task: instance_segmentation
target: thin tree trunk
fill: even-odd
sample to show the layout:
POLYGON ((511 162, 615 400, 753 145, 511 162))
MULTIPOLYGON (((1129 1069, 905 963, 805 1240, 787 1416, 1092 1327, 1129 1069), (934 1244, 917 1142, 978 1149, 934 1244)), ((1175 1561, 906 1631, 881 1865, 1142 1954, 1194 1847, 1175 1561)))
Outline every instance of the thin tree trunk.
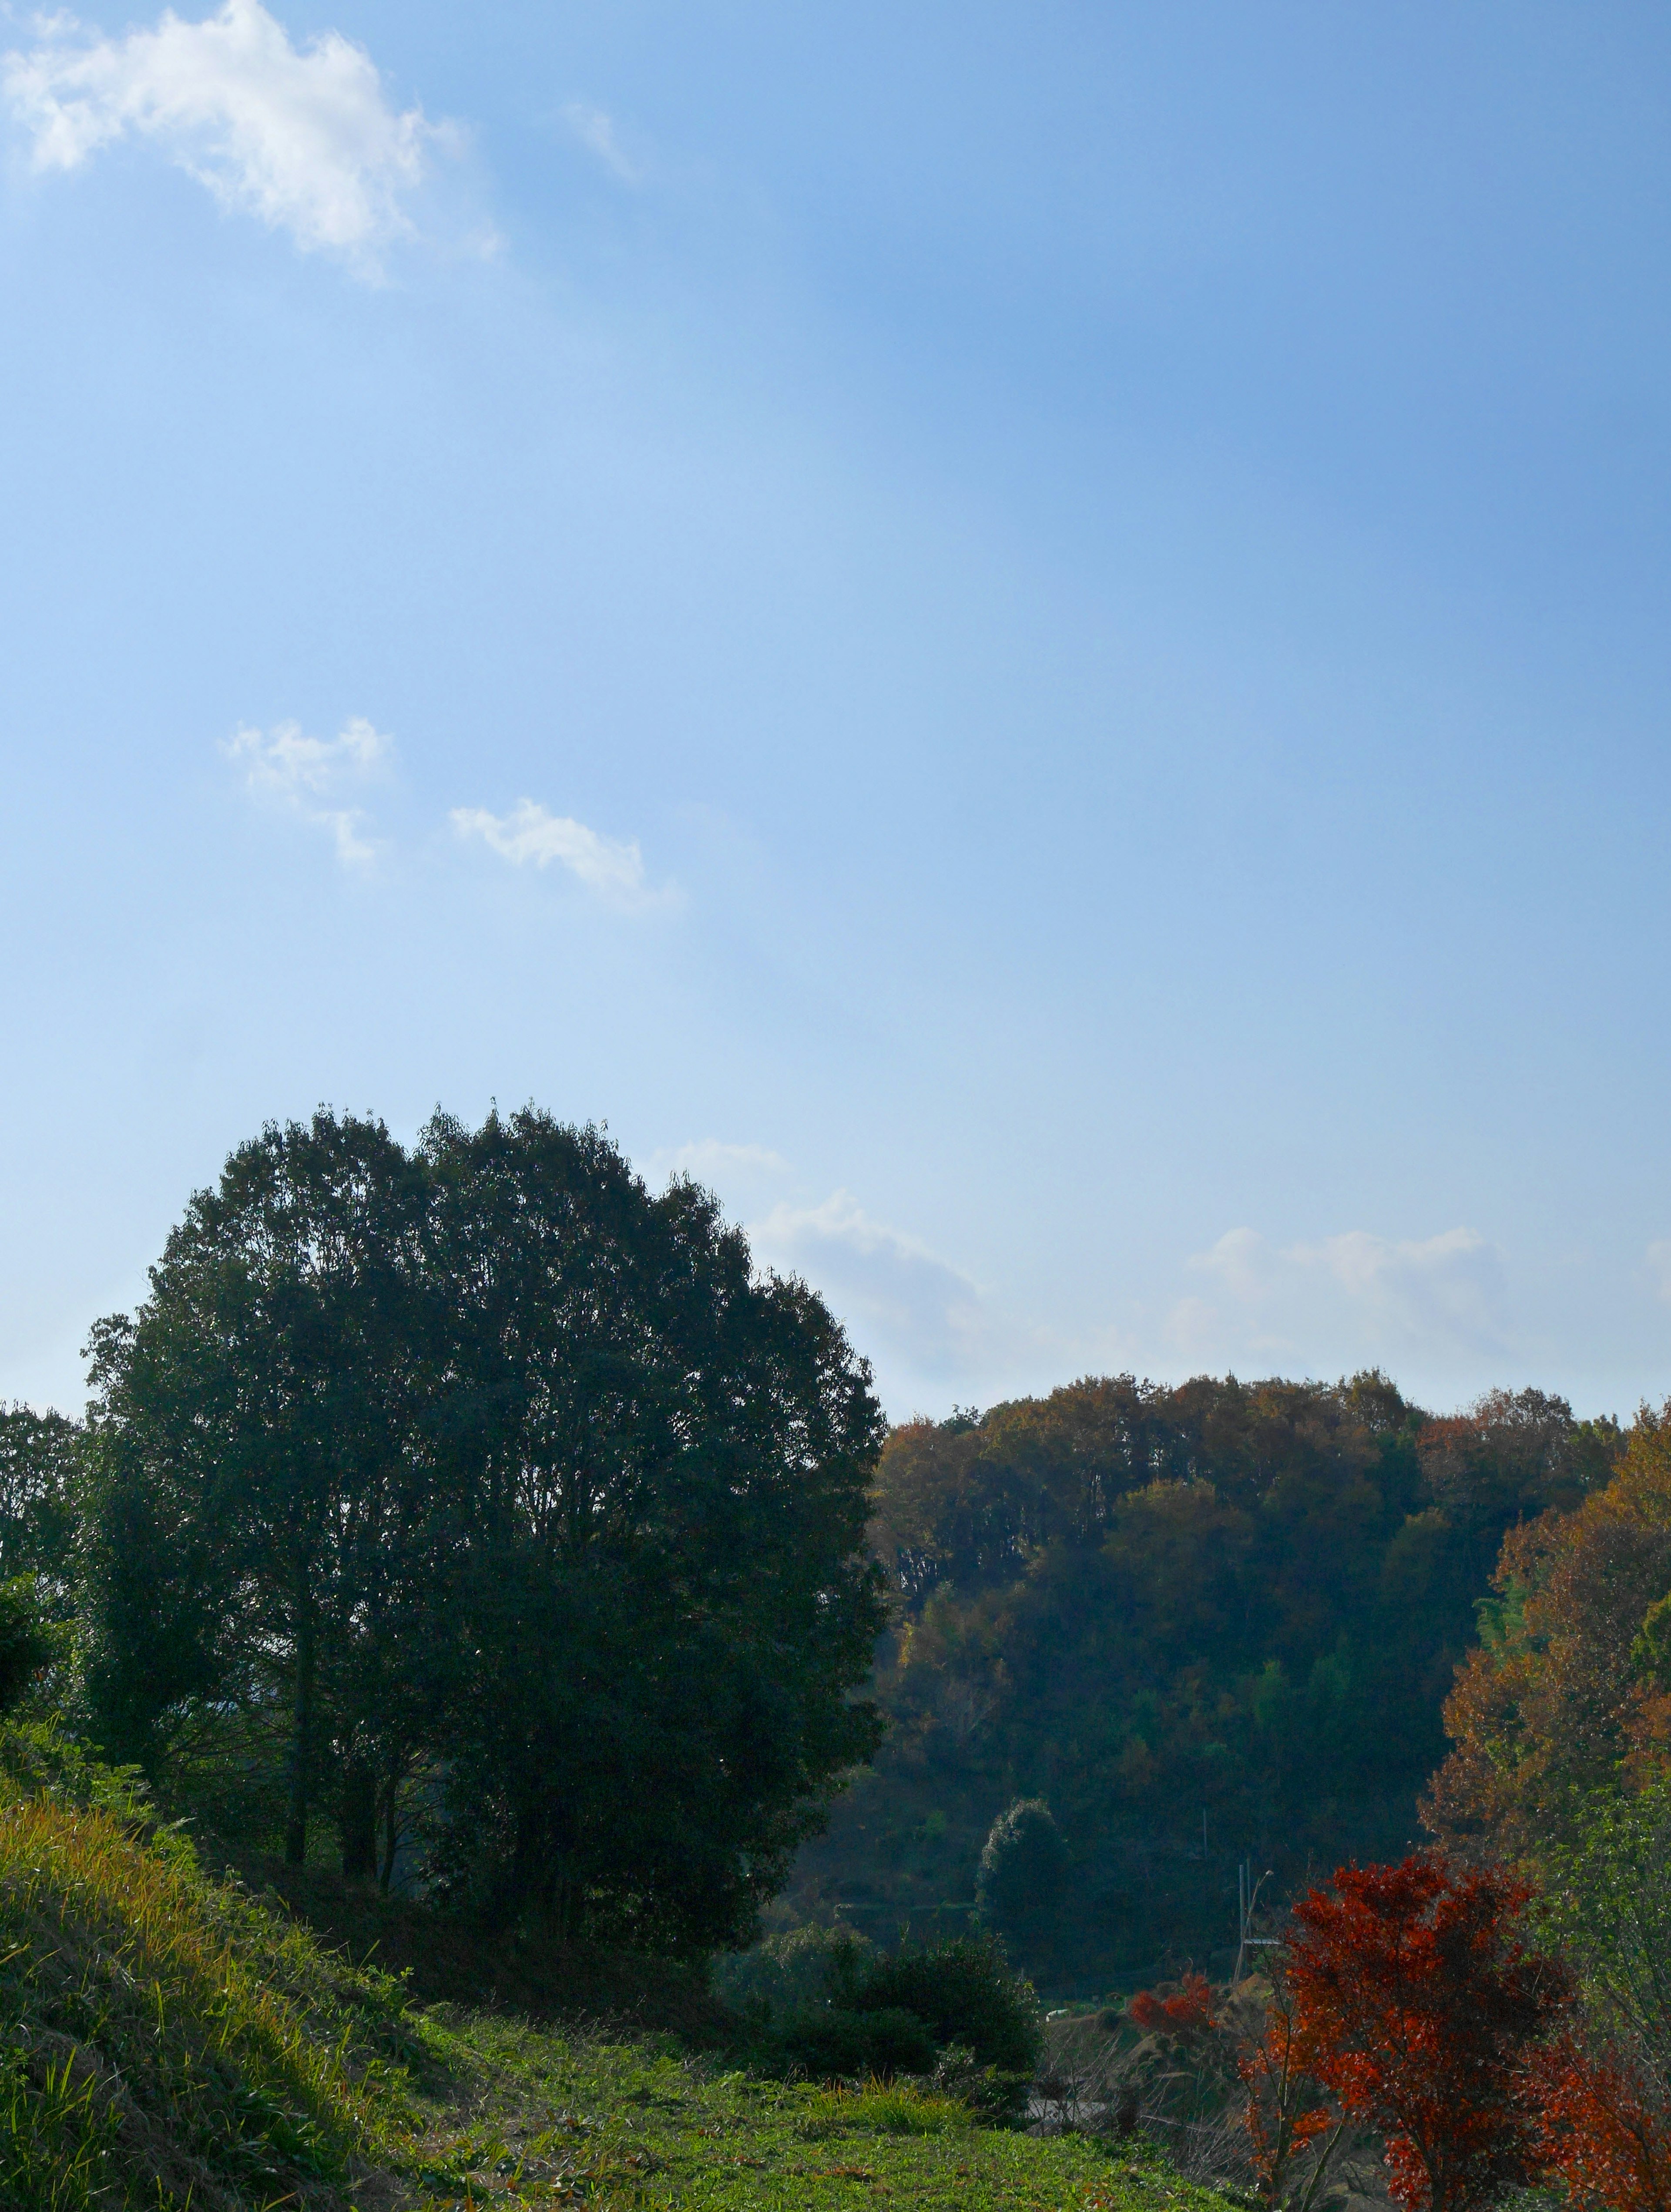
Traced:
POLYGON ((383 1806, 384 1840, 380 1865, 377 1873, 380 1893, 386 1896, 389 1893, 398 1844, 398 1795, 400 1778, 398 1772, 392 1771, 386 1782, 383 1806))
POLYGON ((287 1822, 284 1850, 285 1863, 298 1866, 305 1863, 308 1814, 316 1656, 314 1607, 311 1581, 305 1562, 298 1570, 295 1661, 287 1822))
POLYGON ((347 1882, 375 1882, 379 1872, 376 1829, 378 1808, 375 1771, 368 1761, 355 1759, 343 1776, 341 1813, 342 1873, 347 1882))

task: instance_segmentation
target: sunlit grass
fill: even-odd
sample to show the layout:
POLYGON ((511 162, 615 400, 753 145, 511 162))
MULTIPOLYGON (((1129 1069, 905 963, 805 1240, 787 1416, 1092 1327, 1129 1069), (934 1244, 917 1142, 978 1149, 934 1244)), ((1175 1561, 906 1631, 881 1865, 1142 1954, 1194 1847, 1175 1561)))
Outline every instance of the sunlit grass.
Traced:
POLYGON ((447 2109, 434 2112, 426 2155, 427 2212, 505 2205, 582 2204, 645 2212, 823 2212, 872 2201, 932 2212, 1230 2212, 1224 2199, 1183 2182, 1140 2143, 1110 2148, 1085 2137, 1037 2138, 985 2125, 961 2102, 906 2082, 838 2088, 762 2079, 690 2056, 668 2039, 623 2044, 585 2033, 543 2031, 493 2015, 446 2013, 427 2028, 470 2116, 465 2127, 447 2109))
POLYGON ((252 1900, 205 1880, 182 1846, 148 1842, 137 1819, 24 1790, 0 1779, 0 1997, 10 2029, 0 2087, 0 2203, 62 2212, 143 2204, 151 2212, 272 2205, 337 2206, 355 2175, 402 2139, 407 2107, 404 2075, 375 2045, 398 2034, 398 1991, 326 1962, 301 1930, 283 1926, 252 1900))
POLYGON ((409 2012, 388 1978, 351 1970, 255 1897, 205 1878, 181 1840, 155 1828, 140 1803, 56 1742, 20 1761, 15 1740, 0 1735, 0 2002, 9 2032, 0 2057, 0 2205, 7 2212, 469 2212, 582 2205, 623 2212, 823 2212, 884 2197, 893 2207, 981 2212, 1227 2212, 1223 2200, 1183 2184, 1147 2154, 1072 2137, 1042 2141, 985 2125, 961 2100, 908 2081, 835 2087, 761 2078, 690 2052, 671 2036, 625 2040, 596 2032, 541 2030, 494 2013, 409 2012))

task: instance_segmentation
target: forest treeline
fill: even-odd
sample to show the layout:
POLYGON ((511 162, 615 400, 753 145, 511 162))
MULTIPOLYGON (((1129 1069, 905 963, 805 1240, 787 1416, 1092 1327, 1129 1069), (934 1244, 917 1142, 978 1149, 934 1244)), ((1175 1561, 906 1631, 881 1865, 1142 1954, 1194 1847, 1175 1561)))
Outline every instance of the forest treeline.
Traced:
POLYGON ((1276 1900, 1346 1860, 1391 1860, 1424 1836, 1529 1863, 1589 1832, 1599 1790, 1639 1788, 1671 1770, 1671 1425, 1645 1411, 1628 1431, 1529 1389, 1435 1419, 1374 1371, 1334 1384, 1089 1378, 1042 1398, 886 1429, 865 1363, 809 1288, 760 1270, 709 1194, 683 1181, 653 1196, 608 1138, 529 1109, 473 1129, 439 1115, 409 1147, 374 1121, 330 1115, 262 1132, 185 1208, 137 1310, 94 1328, 88 1417, 0 1412, 0 1662, 100 1753, 139 1765, 165 1807, 231 1856, 282 1853, 483 1915, 678 1953, 746 1942, 764 1905, 780 1926, 840 1921, 877 1942, 996 1927, 1045 1987, 1099 1994, 1190 1961, 1221 1972, 1234 1958, 1242 1869, 1276 1900))
MULTIPOLYGON (((1095 1990, 1193 1959, 1223 1972, 1237 1947, 1238 1867, 1273 1872, 1272 1898, 1345 1860, 1396 1857, 1421 1836, 1418 1800, 1447 1751, 1444 1705, 1485 1617, 1498 1643, 1522 1632, 1519 1596, 1537 1570, 1516 1565, 1506 1599, 1492 1600, 1492 1575, 1507 1537, 1514 1561, 1607 1491, 1626 1443, 1617 1423, 1577 1421, 1565 1401, 1533 1389, 1492 1394, 1466 1415, 1435 1419, 1374 1372, 1337 1385, 1201 1379, 1170 1389, 1120 1377, 1085 1381, 1038 1399, 894 1429, 881 1455, 872 1540, 896 1592, 896 1613, 876 1677, 890 1731, 876 1765, 839 1802, 829 1834, 803 1850, 786 1909, 846 1917, 872 1932, 963 1925, 980 1895, 980 1858, 995 1817, 1018 1800, 1046 1802, 1066 1849, 1039 1862, 1038 1897, 1012 1936, 1050 1987, 1095 1990)), ((1671 1509, 1638 1577, 1653 1596, 1671 1589, 1671 1509)), ((1657 1725, 1671 1738, 1671 1668, 1657 1725)))

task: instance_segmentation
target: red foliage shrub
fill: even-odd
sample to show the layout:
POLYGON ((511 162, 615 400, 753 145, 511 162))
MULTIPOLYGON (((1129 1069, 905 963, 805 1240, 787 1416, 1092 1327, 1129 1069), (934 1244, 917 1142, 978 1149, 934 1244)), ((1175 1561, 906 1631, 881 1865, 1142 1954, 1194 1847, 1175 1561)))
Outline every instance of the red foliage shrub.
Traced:
POLYGON ((1308 2070, 1352 2116, 1384 2136, 1394 2198, 1411 2212, 1478 2212, 1509 2188, 1526 2183, 1542 2166, 1540 2120, 1528 2055, 1570 2008, 1572 1993, 1564 1968, 1524 1947, 1514 1925, 1531 1891, 1502 1869, 1463 1869, 1437 1853, 1390 1866, 1340 1869, 1331 1891, 1313 1889, 1297 1903, 1285 1978, 1308 2070))
POLYGON ((1148 1990, 1137 1992, 1127 2003, 1127 2014, 1145 2032, 1183 2035, 1215 2027, 1212 1988, 1204 1974, 1190 1970, 1184 1974, 1177 1991, 1164 1996, 1148 1990))

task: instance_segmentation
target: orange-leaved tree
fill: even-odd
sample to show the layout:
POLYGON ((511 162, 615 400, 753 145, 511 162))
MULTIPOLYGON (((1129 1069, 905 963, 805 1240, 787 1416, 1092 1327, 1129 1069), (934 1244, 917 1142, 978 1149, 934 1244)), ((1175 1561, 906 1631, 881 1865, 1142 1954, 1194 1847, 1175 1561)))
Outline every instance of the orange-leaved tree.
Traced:
POLYGON ((1641 1409, 1616 1473, 1571 1511, 1552 1511, 1509 1534, 1493 1578, 1499 1596, 1478 1607, 1482 1641, 1460 1669, 1444 1714, 1454 1748, 1433 1778, 1422 1816, 1449 1847, 1543 1867, 1551 1848, 1575 1839, 1590 1794, 1626 1778, 1633 1785, 1671 1765, 1671 1681, 1657 1602, 1671 1589, 1671 1404, 1658 1413, 1641 1409))
POLYGON ((1285 1975, 1306 2068, 1351 2118, 1374 2128, 1385 2139, 1392 2196, 1410 2212, 1478 2212, 1509 2188, 1527 2183, 1542 2165, 1538 2100, 1528 2063, 1533 2050, 1563 2021, 1573 2003, 1570 1977, 1556 1960, 1529 1949, 1516 1929, 1530 1888, 1498 1867, 1463 1868, 1435 1853, 1388 1866, 1339 1869, 1331 1889, 1313 1888, 1295 1905, 1285 1975))
POLYGON ((1244 2115, 1250 2157, 1261 2199, 1273 2207, 1291 2201, 1297 2212, 1309 2212, 1322 2189, 1347 2124, 1342 2112, 1322 2094, 1317 2077, 1315 2023, 1303 2020, 1286 1978, 1279 1971, 1260 2034, 1243 2042, 1237 2054, 1237 2070, 1249 2094, 1244 2115))
POLYGON ((1546 2173, 1560 2177, 1575 2203, 1610 2212, 1671 2212, 1671 2120, 1663 2097, 1655 2094, 1640 2063, 1613 2042, 1595 2045, 1567 2033, 1535 2054, 1533 2069, 1541 2116, 1540 2156, 1546 2173))

